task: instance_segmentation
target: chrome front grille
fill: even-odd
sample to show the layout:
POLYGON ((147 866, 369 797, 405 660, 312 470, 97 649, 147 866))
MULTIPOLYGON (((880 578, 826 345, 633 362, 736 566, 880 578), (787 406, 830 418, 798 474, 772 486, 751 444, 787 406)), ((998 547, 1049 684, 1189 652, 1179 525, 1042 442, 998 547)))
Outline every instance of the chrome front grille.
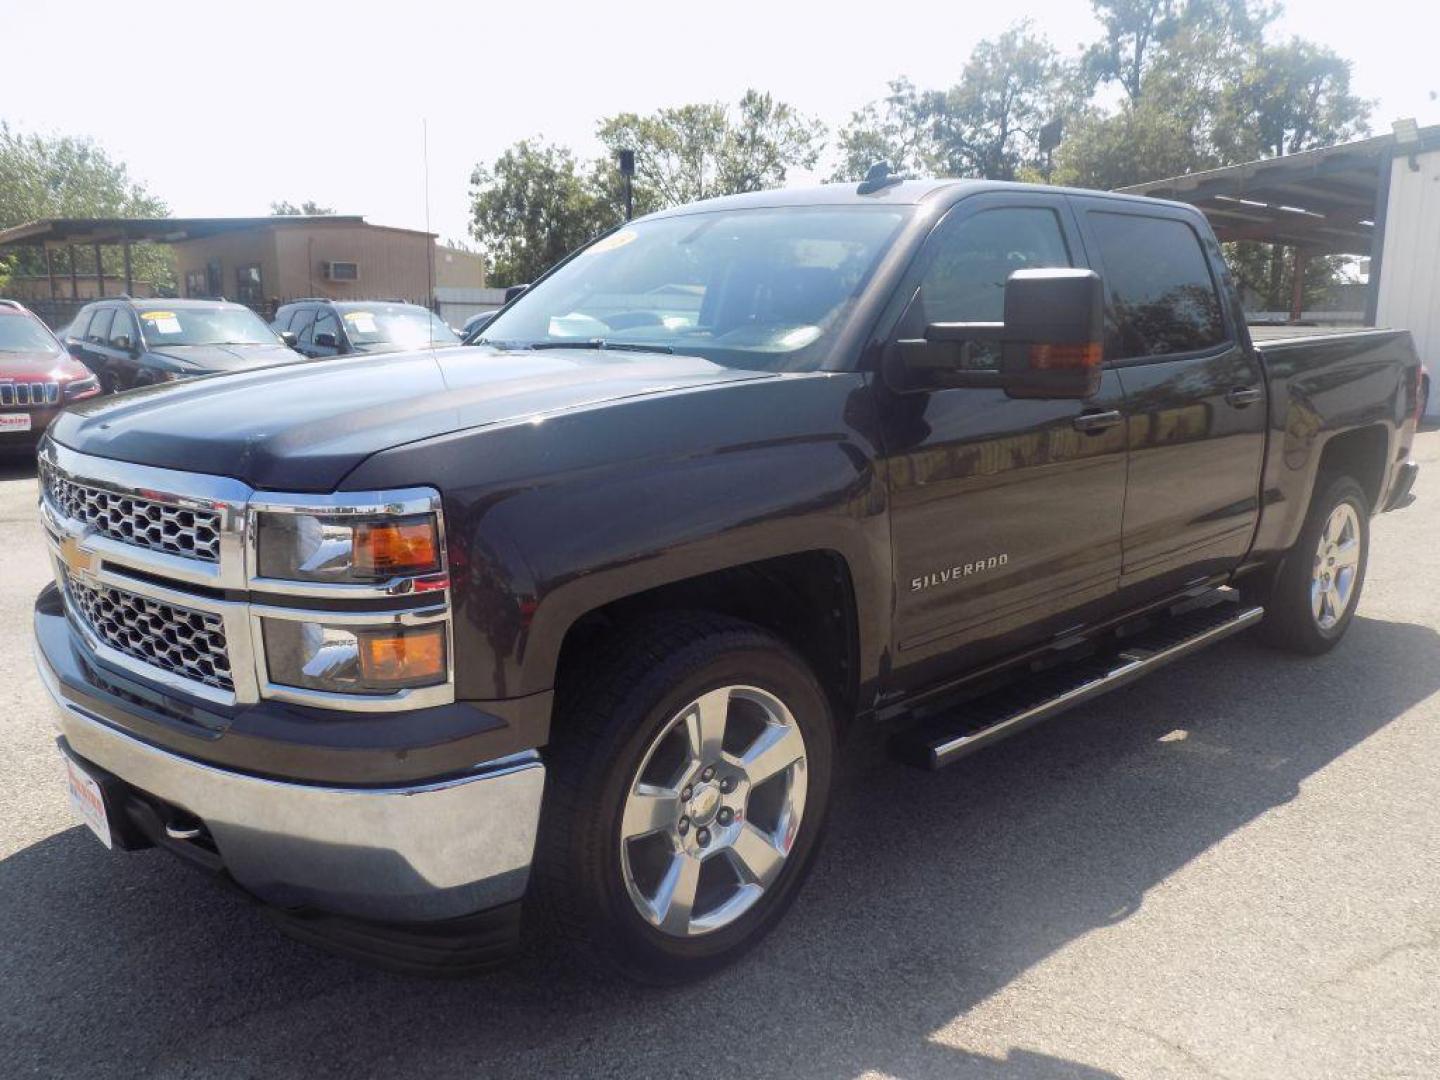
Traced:
POLYGON ((121 494, 76 483, 42 462, 41 471, 46 498, 64 516, 95 528, 97 532, 119 542, 212 563, 218 563, 222 516, 216 511, 196 510, 121 494))
POLYGON ((73 575, 67 575, 66 584, 74 611, 92 633, 111 648, 167 672, 226 691, 234 690, 222 616, 165 603, 108 585, 91 586, 73 575))
POLYGON ((53 381, 25 382, 4 381, 0 383, 0 407, 24 407, 29 408, 56 405, 60 399, 60 383, 53 381))

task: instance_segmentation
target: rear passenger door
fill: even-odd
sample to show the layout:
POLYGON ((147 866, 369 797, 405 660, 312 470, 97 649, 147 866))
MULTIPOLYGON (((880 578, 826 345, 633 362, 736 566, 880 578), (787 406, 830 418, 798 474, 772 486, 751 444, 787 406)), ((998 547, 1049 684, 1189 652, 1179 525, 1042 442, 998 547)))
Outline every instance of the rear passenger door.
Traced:
POLYGON ((117 373, 108 355, 108 341, 114 315, 114 308, 111 304, 96 308, 86 330, 81 347, 83 362, 100 378, 102 385, 109 391, 123 388, 123 384, 117 381, 117 373))
POLYGON ((1157 204, 1154 208, 1098 198, 1074 200, 1092 262, 1105 280, 1107 325, 1106 360, 1122 382, 1127 408, 1128 482, 1123 526, 1122 597, 1137 602, 1232 569, 1249 548, 1258 516, 1265 422, 1263 374, 1254 353, 1233 332, 1241 313, 1233 309, 1233 291, 1213 270, 1224 265, 1209 229, 1197 229, 1190 212, 1157 204))

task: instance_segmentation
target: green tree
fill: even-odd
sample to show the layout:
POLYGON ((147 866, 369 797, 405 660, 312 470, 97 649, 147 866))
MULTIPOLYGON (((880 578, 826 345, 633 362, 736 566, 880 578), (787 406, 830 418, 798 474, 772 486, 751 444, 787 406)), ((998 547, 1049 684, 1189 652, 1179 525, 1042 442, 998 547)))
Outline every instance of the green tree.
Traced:
POLYGON ((974 48, 958 83, 943 94, 928 95, 925 105, 932 127, 932 161, 945 175, 1015 180, 1022 169, 1040 167, 1040 129, 1059 115, 1064 72, 1057 53, 1044 38, 1034 35, 1026 21, 1009 28, 996 39, 982 41, 974 48))
POLYGON ((298 206, 282 199, 270 203, 270 215, 275 216, 318 216, 333 215, 335 212, 333 208, 322 206, 311 200, 304 201, 298 206))
MULTIPOLYGON (((1296 94, 1307 93, 1298 77, 1274 74, 1272 60, 1286 59, 1264 44, 1265 32, 1279 8, 1250 0, 1095 0, 1096 10, 1107 36, 1085 53, 1084 65, 1090 78, 1119 83, 1125 93, 1117 109, 1107 112, 1092 108, 1073 125, 1058 152, 1055 180, 1079 186, 1110 188, 1194 171, 1265 155, 1257 136, 1262 112, 1286 113, 1297 105, 1296 94)), ((1333 124, 1327 131, 1337 139, 1351 133, 1333 124)))
MULTIPOLYGON (((717 196, 761 190, 783 184, 791 168, 814 168, 824 144, 825 127, 768 94, 751 89, 733 109, 719 103, 699 103, 663 109, 647 116, 627 112, 603 119, 596 134, 612 155, 623 148, 635 151, 634 199, 637 214, 717 196)), ((605 162, 595 176, 607 198, 614 200, 619 189, 612 178, 614 167, 605 162)))
POLYGON ((551 266, 616 223, 615 214, 567 148, 523 140, 507 150, 491 165, 477 165, 471 176, 471 232, 486 253, 488 277, 497 286, 532 281, 551 266))
POLYGON ((1219 163, 1198 137, 1197 129, 1179 113, 1170 111, 1159 98, 1138 103, 1124 102, 1113 115, 1091 110, 1073 120, 1056 153, 1052 178, 1055 183, 1078 187, 1108 190, 1148 180, 1184 174, 1219 163))
POLYGON ((1044 38, 1034 34, 1028 22, 1020 22, 994 39, 981 41, 972 52, 957 83, 945 91, 921 91, 903 77, 890 83, 890 94, 854 113, 839 137, 841 156, 832 180, 859 180, 874 161, 887 160, 896 170, 912 174, 932 173, 1009 180, 1048 172, 1041 147, 1041 129, 1075 111, 1086 94, 1078 91, 1073 72, 1044 38))
MULTIPOLYGON (((23 135, 0 120, 0 229, 46 218, 126 217, 155 218, 168 216, 166 204, 129 176, 127 168, 90 140, 66 136, 23 135)), ((140 244, 133 249, 133 275, 162 289, 173 288, 175 280, 173 254, 167 246, 140 244)), ((11 258, 13 272, 36 276, 46 273, 43 253, 34 249, 21 251, 11 258)), ((121 254, 118 249, 102 252, 105 272, 117 275, 121 270, 121 254)), ((53 259, 57 273, 70 273, 69 251, 58 248, 53 259)), ((93 261, 86 261, 86 252, 77 258, 77 273, 94 273, 93 261)))
POLYGON ((1277 46, 1257 45, 1240 77, 1230 82, 1221 94, 1216 119, 1216 140, 1220 155, 1230 161, 1285 155, 1348 140, 1369 133, 1368 118, 1373 104, 1351 92, 1351 64, 1330 49, 1294 37, 1288 42, 1277 46))
POLYGON ((830 177, 831 182, 860 181, 871 165, 885 160, 897 172, 912 175, 922 175, 930 171, 933 152, 932 124, 922 95, 908 78, 903 76, 889 82, 889 94, 879 101, 869 103, 852 114, 849 124, 839 131, 837 139, 840 158, 830 177))

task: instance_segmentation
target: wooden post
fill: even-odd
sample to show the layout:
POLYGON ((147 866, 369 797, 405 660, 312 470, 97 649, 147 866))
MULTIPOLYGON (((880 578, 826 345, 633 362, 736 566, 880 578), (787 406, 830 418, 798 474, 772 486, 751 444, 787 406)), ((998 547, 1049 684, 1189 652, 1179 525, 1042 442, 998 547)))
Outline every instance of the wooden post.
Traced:
POLYGON ((1297 244, 1293 249, 1292 280, 1292 293, 1290 309, 1290 323, 1298 323, 1301 319, 1303 310, 1306 257, 1304 249, 1297 244))
POLYGON ((78 289, 77 254, 74 244, 68 244, 67 248, 70 266, 71 294, 72 300, 79 300, 78 289))
POLYGON ((95 259, 95 271, 97 290, 97 297, 102 298, 105 296, 104 274, 101 249, 101 245, 97 242, 92 245, 95 259))
POLYGON ((44 247, 46 269, 49 287, 50 299, 53 301, 57 299, 57 285, 53 263, 53 255, 51 247, 47 243, 44 247))
POLYGON ((131 243, 127 237, 122 242, 124 274, 124 290, 127 296, 134 296, 131 243))

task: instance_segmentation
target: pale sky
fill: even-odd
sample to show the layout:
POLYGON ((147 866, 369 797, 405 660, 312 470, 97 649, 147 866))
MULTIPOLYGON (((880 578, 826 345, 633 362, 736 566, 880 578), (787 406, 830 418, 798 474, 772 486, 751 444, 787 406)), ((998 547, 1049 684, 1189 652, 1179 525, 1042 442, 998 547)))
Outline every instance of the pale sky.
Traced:
MULTIPOLYGON (((492 159, 520 137, 542 137, 569 145, 584 157, 599 153, 594 127, 600 116, 704 100, 736 101, 748 85, 767 91, 835 128, 901 73, 925 88, 951 85, 975 43, 1026 16, 1065 54, 1098 35, 1088 0, 1015 0, 1005 4, 734 0, 722 5, 646 1, 582 3, 422 0, 400 3, 149 2, 142 4, 0 0, 4 62, 0 117, 21 130, 92 136, 181 216, 264 214, 272 200, 315 201, 384 225, 425 226, 421 120, 429 122, 430 226, 444 238, 467 236, 469 172, 476 161, 492 159)), ((1434 60, 1440 15, 1421 16, 1414 0, 1292 0, 1277 30, 1326 43, 1354 62, 1354 89, 1377 102, 1376 131, 1402 115, 1440 123, 1440 67, 1434 60)))

